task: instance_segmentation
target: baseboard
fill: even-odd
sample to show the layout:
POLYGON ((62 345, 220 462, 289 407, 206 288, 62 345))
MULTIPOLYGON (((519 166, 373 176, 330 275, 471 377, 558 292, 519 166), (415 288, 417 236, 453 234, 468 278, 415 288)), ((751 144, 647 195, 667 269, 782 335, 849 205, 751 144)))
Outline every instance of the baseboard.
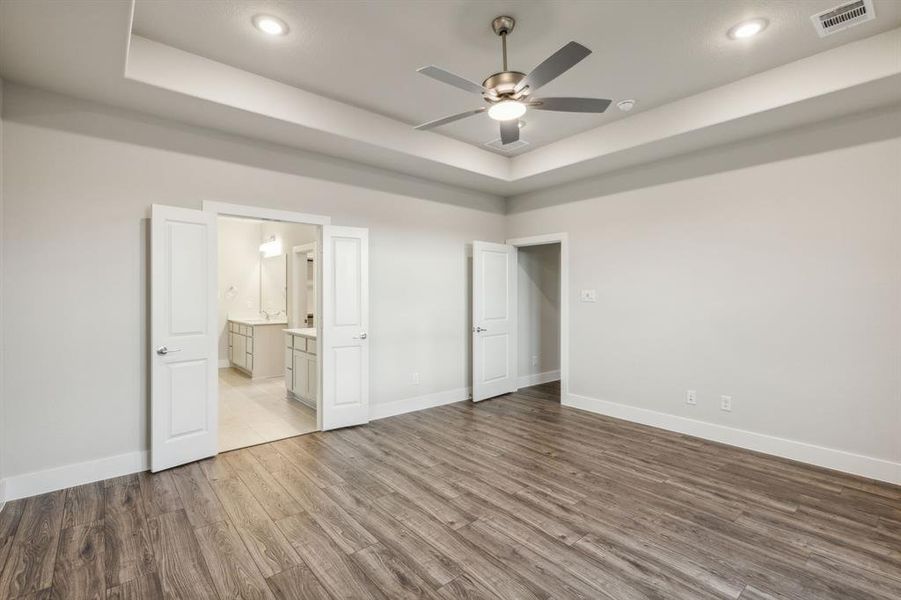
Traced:
POLYGON ((520 388, 528 387, 559 380, 560 378, 560 370, 554 370, 541 373, 522 375, 517 378, 517 387, 520 388))
POLYGON ((373 405, 370 414, 371 419, 375 420, 439 406, 471 399, 471 388, 467 387, 394 401, 382 404, 373 405))
POLYGON ((317 403, 315 400, 304 398, 293 393, 294 392, 287 391, 287 396, 291 399, 312 409, 317 411, 317 403))
POLYGON ((45 470, 9 477, 0 482, 0 490, 5 494, 0 497, 0 501, 8 501, 32 496, 61 489, 147 470, 149 466, 147 451, 138 451, 86 462, 72 464, 45 470))
POLYGON ((721 443, 869 478, 895 484, 901 485, 901 463, 866 456, 787 439, 692 419, 574 394, 567 394, 562 403, 567 406, 721 443))

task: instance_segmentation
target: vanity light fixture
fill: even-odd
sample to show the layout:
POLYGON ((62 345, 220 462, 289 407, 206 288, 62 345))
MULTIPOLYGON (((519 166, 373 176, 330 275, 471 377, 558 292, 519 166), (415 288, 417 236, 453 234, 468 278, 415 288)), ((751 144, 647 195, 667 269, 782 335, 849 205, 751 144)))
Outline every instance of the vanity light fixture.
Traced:
POLYGON ((253 17, 252 22, 257 29, 271 36, 280 36, 285 35, 288 31, 288 26, 284 21, 276 17, 269 15, 259 14, 253 17))
POLYGON ((266 258, 273 257, 282 254, 282 245, 280 240, 275 235, 271 235, 260 245, 259 249, 265 259, 266 258))
POLYGON ((744 21, 734 26, 729 30, 727 35, 732 39, 746 39, 755 36, 764 30, 768 24, 768 20, 761 18, 757 18, 745 21, 744 21))

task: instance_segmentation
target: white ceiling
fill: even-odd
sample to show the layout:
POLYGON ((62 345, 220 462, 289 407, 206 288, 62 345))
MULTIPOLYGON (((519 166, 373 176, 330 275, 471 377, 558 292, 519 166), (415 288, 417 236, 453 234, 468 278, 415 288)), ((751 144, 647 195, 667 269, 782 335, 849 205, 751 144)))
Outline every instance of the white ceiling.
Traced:
MULTIPOLYGON (((809 20, 810 15, 837 5, 840 0, 703 0, 507 1, 461 0, 294 2, 251 0, 136 0, 133 31, 141 36, 413 125, 483 105, 482 99, 417 74, 416 69, 431 63, 478 82, 501 68, 499 39, 489 29, 493 17, 509 13, 518 23, 508 42, 511 68, 525 72, 572 39, 594 50, 587 59, 541 90, 541 96, 581 96, 639 100, 634 114, 901 25, 901 1, 876 1, 877 19, 837 35, 820 39, 809 20), (757 39, 736 41, 725 36, 730 26, 752 17, 765 17, 771 24, 757 39), (250 21, 258 13, 277 15, 290 25, 289 35, 273 38, 259 33, 250 21)), ((626 115, 613 107, 602 115, 530 112, 522 137, 530 143, 524 152, 622 118, 626 115)), ((498 137, 497 123, 483 114, 435 130, 439 133, 480 146, 498 137)))
POLYGON ((254 0, 137 0, 0 0, 0 79, 220 131, 349 160, 497 196, 509 196, 856 111, 901 102, 901 1, 875 0, 877 20, 821 40, 815 33, 808 15, 838 3, 834 0, 744 0, 497 2, 486 0, 409 1, 261 2, 254 0), (466 94, 415 73, 417 67, 432 63, 477 80, 498 65, 497 41, 487 27, 491 17, 506 12, 520 19, 510 42, 512 66, 526 70, 571 39, 588 45, 595 53, 542 91, 548 94, 638 98, 639 108, 625 115, 611 108, 606 115, 529 114, 523 136, 533 143, 528 152, 514 158, 497 155, 480 146, 497 135, 482 116, 435 133, 414 131, 410 124, 466 109, 471 103, 466 94), (265 38, 250 25, 250 17, 261 11, 285 18, 293 30, 286 38, 265 38), (738 20, 761 16, 770 20, 770 27, 756 38, 742 42, 727 40, 724 32, 738 20))

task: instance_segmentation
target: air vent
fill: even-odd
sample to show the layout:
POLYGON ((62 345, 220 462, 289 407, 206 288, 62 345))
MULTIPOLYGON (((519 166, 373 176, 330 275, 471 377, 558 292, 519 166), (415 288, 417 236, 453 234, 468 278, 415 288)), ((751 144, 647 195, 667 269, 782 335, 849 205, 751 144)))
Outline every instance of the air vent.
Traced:
POLYGON ((485 144, 487 147, 507 153, 515 151, 529 145, 527 141, 520 139, 509 144, 504 145, 500 138, 499 138, 485 144))
POLYGON ((875 18, 875 12, 873 7, 872 0, 856 0, 810 16, 815 28, 820 37, 825 37, 871 20, 875 18))

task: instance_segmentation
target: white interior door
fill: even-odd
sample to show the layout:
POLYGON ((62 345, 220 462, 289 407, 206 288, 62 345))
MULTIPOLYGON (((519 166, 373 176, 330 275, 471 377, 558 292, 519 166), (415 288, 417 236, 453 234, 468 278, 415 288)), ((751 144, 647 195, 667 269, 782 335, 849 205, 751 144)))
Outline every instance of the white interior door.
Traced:
POLYGON ((321 261, 323 290, 321 311, 322 331, 320 360, 322 369, 321 394, 322 429, 326 430, 366 423, 369 419, 369 338, 368 229, 323 225, 321 261))
POLYGON ((473 401, 479 401, 516 390, 517 333, 516 248, 508 245, 476 241, 473 243, 472 302, 472 350, 473 401))
POLYGON ((216 289, 217 235, 215 214, 193 210, 153 204, 151 230, 151 470, 155 472, 217 454, 217 416, 217 316, 210 308, 216 289))

